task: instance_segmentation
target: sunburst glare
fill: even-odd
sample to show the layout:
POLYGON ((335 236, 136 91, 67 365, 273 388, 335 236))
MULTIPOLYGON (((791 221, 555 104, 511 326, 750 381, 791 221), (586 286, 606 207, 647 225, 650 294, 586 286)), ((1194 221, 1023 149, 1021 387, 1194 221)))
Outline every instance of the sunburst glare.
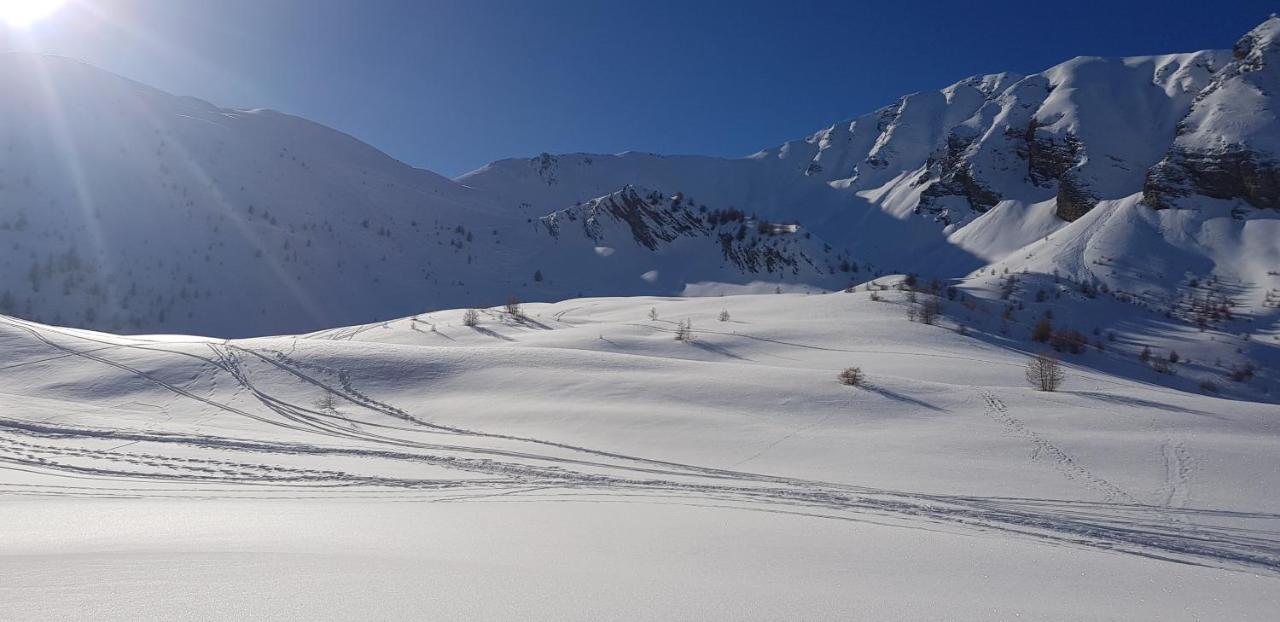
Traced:
POLYGON ((52 14, 65 4, 67 0, 0 0, 0 18, 11 27, 26 28, 38 21, 52 14))

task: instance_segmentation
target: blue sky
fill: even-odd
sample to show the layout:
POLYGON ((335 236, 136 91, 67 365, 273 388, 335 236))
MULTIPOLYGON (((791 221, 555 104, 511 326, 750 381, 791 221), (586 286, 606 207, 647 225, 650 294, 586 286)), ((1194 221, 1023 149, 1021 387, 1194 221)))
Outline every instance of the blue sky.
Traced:
POLYGON ((833 122, 881 107, 907 92, 938 88, 972 74, 1002 71, 1034 72, 1076 55, 1137 55, 1227 47, 1278 7, 1275 2, 1244 0, 1214 3, 1079 0, 1071 3, 989 2, 620 1, 550 0, 523 2, 513 0, 75 0, 61 11, 23 32, 0 32, 0 47, 31 49, 72 56, 163 89, 233 107, 267 107, 301 115, 352 134, 409 163, 453 176, 498 159, 550 152, 631 150, 737 156, 810 133, 833 122))

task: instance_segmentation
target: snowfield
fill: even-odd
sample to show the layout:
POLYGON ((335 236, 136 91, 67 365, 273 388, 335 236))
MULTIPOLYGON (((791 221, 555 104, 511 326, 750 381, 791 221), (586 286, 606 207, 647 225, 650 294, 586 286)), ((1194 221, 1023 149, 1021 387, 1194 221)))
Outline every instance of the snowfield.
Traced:
POLYGON ((6 354, 0 379, 0 595, 5 619, 381 619, 412 618, 603 619, 1273 619, 1280 602, 1280 415, 1276 405, 1197 395, 1169 380, 1141 372, 1116 349, 1064 358, 1069 378, 1060 393, 1035 393, 1022 378, 1029 345, 973 319, 962 335, 952 305, 938 326, 906 321, 904 291, 853 292, 693 298, 600 298, 481 310, 477 326, 464 326, 461 309, 299 336, 227 341, 193 337, 123 337, 0 318, 0 346, 6 354), (839 384, 837 372, 858 365, 869 377, 861 388, 839 384), (692 321, 692 341, 673 339, 684 321, 692 321))
POLYGON ((991 74, 904 96, 885 107, 747 157, 570 154, 501 160, 453 180, 414 168, 338 131, 276 111, 229 109, 163 92, 66 58, 0 53, 0 620, 421 619, 626 620, 1276 620, 1280 607, 1280 356, 1280 17, 1272 16, 1227 50, 1113 59, 1080 56, 1033 75, 991 74), (1053 349, 1067 377, 1060 392, 1035 392, 1023 377, 1030 357, 1053 349), (836 378, 853 366, 867 377, 848 386, 836 378))

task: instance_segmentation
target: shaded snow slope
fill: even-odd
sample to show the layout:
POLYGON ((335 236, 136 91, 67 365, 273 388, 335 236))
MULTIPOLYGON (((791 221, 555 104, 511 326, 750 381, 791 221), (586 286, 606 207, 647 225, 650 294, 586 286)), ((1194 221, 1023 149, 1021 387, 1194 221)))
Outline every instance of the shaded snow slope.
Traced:
POLYGON ((229 341, 187 337, 122 337, 0 319, 0 345, 8 353, 0 384, 0 480, 8 538, 0 540, 0 593, 12 618, 240 617, 248 612, 320 618, 410 616, 422 607, 463 616, 575 619, 610 617, 620 607, 661 617, 820 618, 1080 619, 1097 617, 1267 619, 1280 601, 1280 509, 1275 496, 1280 425, 1274 406, 1196 395, 1135 373, 1130 351, 1069 356, 1065 390, 1047 395, 1024 387, 1022 343, 977 316, 999 317, 998 302, 951 303, 939 327, 905 321, 903 291, 849 294, 574 300, 525 306, 523 317, 486 309, 473 328, 455 310, 302 336, 229 341), (863 388, 840 385, 835 373, 856 364, 869 376, 863 388), (110 585, 92 603, 66 585, 110 585), (672 339, 681 321, 693 322, 693 342, 672 339), (954 329, 966 312, 975 315, 968 337, 954 329))

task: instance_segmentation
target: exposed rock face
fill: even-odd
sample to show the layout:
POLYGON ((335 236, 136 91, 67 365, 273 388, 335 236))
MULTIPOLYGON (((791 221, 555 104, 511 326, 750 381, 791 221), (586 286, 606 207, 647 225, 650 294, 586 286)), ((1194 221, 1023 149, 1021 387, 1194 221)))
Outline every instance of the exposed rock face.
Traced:
POLYGON ((1097 204, 1098 198, 1088 187, 1077 171, 1083 160, 1084 146, 1076 136, 1069 132, 1062 136, 1037 132, 1038 122, 1032 118, 1023 137, 1026 142, 1024 153, 1027 161, 1027 179, 1037 186, 1049 188, 1057 185, 1056 204, 1056 215, 1066 221, 1071 222, 1085 215, 1097 204))
POLYGON ((659 193, 651 193, 648 198, 641 197, 634 188, 629 188, 591 202, 577 208, 559 211, 539 219, 553 237, 559 237, 562 221, 581 221, 586 236, 597 242, 602 239, 602 218, 606 217, 626 224, 635 243, 651 250, 657 250, 662 243, 670 242, 685 234, 706 235, 704 222, 698 215, 681 207, 679 199, 665 200, 659 193))
POLYGON ((917 185, 930 184, 922 193, 916 212, 930 214, 943 223, 950 224, 953 217, 940 199, 952 196, 963 197, 974 212, 983 213, 995 206, 1002 199, 999 195, 975 179, 966 159, 966 154, 974 139, 953 133, 948 136, 941 158, 930 158, 926 165, 926 172, 917 179, 917 185))
POLYGON ((1028 178, 1037 185, 1043 187, 1050 187, 1055 180, 1059 180, 1067 171, 1078 164, 1082 149, 1080 141, 1073 135, 1069 133, 1063 138, 1045 134, 1037 134, 1037 122, 1032 118, 1024 135, 1026 143, 1025 155, 1028 167, 1028 178))
POLYGON ((1073 222, 1086 214, 1097 205, 1098 199, 1079 180, 1072 170, 1068 170, 1061 175, 1058 180, 1058 192, 1056 196, 1056 215, 1066 221, 1073 222))
POLYGON ((669 198, 658 192, 628 188, 568 209, 557 211, 538 220, 538 225, 554 238, 565 236, 568 223, 580 224, 582 236, 595 245, 618 244, 623 236, 650 251, 661 252, 680 241, 701 240, 718 245, 722 258, 741 272, 756 274, 799 274, 803 270, 835 274, 840 266, 849 266, 849 259, 796 225, 780 225, 751 217, 734 208, 711 210, 686 203, 681 192, 669 198))
POLYGON ((1280 209, 1280 125, 1276 113, 1280 91, 1280 18, 1272 17, 1242 38, 1233 48, 1232 61, 1215 75, 1211 84, 1198 94, 1191 111, 1180 125, 1177 137, 1164 160, 1150 169, 1144 184, 1144 203, 1156 209, 1176 207, 1180 198, 1198 195, 1217 199, 1240 200, 1260 209, 1280 209))
POLYGON ((1175 199, 1195 195, 1199 195, 1217 199, 1240 199, 1259 209, 1280 209, 1280 162, 1259 160, 1260 154, 1247 151, 1229 151, 1202 153, 1178 151, 1150 171, 1144 189, 1144 202, 1153 208, 1164 209, 1176 207, 1175 199))

